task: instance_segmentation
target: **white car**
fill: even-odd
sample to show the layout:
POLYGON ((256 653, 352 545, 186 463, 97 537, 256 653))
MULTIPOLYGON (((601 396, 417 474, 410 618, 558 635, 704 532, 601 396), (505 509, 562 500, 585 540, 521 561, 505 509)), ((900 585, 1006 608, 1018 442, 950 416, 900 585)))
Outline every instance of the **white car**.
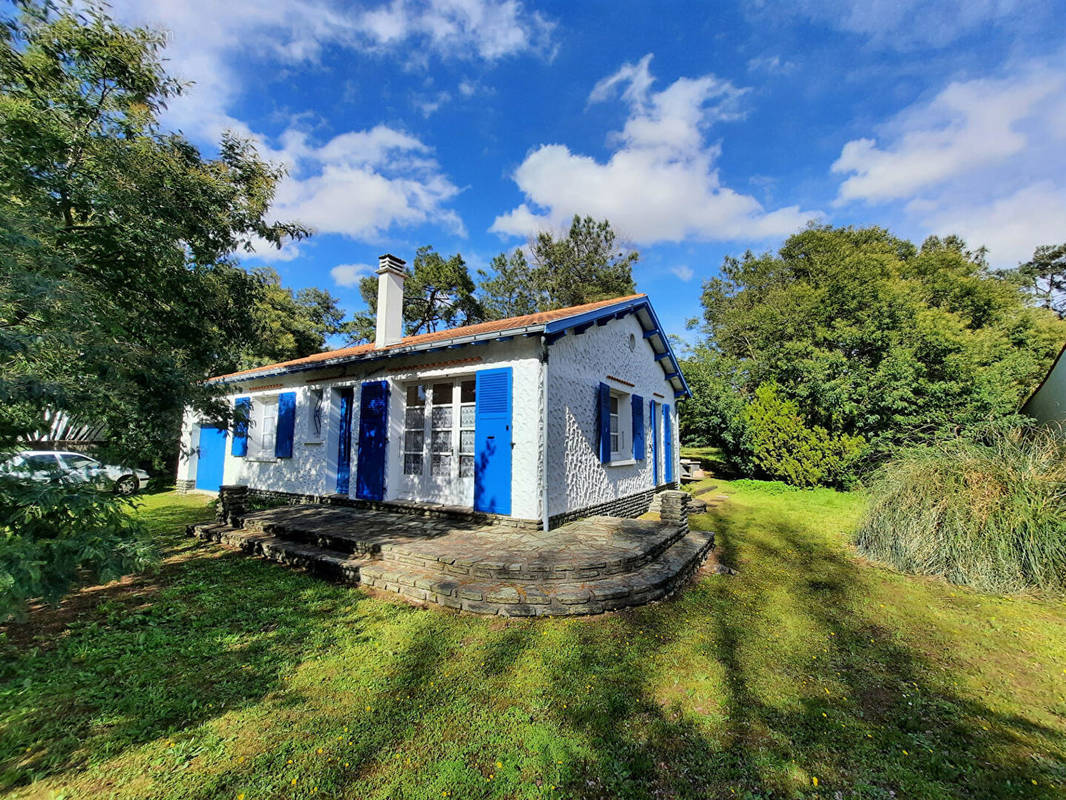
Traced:
POLYGON ((81 453, 64 451, 23 451, 2 464, 3 471, 27 475, 31 480, 44 482, 56 479, 73 482, 91 482, 110 489, 121 495, 131 495, 148 483, 149 475, 144 470, 106 465, 98 460, 81 453))

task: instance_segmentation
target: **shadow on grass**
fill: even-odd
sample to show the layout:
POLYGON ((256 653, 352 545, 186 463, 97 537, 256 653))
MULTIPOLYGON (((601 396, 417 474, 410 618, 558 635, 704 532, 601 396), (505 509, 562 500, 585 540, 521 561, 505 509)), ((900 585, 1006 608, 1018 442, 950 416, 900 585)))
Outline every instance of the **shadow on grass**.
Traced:
MULTIPOLYGON (((358 603, 362 595, 232 553, 225 553, 176 538, 167 555, 180 557, 156 571, 104 586, 83 589, 57 610, 39 608, 19 631, 9 625, 7 637, 0 639, 0 791, 46 777, 68 775, 121 753, 127 748, 180 733, 224 713, 255 704, 282 685, 283 676, 306 657, 333 603, 358 603)), ((186 520, 188 509, 163 508, 153 511, 153 527, 186 520)))

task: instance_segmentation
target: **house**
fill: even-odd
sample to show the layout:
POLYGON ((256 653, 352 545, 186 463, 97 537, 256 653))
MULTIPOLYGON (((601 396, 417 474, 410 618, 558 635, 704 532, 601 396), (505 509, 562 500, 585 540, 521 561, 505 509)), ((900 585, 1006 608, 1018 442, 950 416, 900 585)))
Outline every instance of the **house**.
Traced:
POLYGON ((178 488, 216 490, 223 484, 248 486, 250 492, 303 501, 469 510, 520 526, 548 529, 593 514, 635 517, 645 512, 656 490, 678 486, 677 402, 690 394, 668 340, 646 295, 640 294, 404 338, 402 314, 405 262, 389 254, 380 258, 376 341, 214 378, 246 420, 230 432, 214 428, 187 413, 182 432, 183 454, 178 467, 178 488))
POLYGON ((1066 346, 1064 346, 1043 380, 1022 406, 1022 412, 1042 423, 1058 423, 1066 426, 1066 346))

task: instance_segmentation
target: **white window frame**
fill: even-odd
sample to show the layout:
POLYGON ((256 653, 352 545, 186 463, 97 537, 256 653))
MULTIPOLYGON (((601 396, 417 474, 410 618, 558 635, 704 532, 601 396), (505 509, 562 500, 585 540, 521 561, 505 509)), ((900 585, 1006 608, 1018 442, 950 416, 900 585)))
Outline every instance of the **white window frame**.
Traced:
POLYGON ((252 398, 252 406, 248 432, 248 440, 247 459, 253 461, 275 461, 278 403, 278 395, 258 396, 252 398))
POLYGON ((635 463, 632 457, 632 409, 631 394, 617 390, 612 388, 610 392, 611 403, 616 405, 616 410, 610 413, 610 418, 608 434, 611 438, 611 449, 610 464, 620 465, 624 463, 635 463), (611 424, 617 419, 617 432, 610 431, 611 424))

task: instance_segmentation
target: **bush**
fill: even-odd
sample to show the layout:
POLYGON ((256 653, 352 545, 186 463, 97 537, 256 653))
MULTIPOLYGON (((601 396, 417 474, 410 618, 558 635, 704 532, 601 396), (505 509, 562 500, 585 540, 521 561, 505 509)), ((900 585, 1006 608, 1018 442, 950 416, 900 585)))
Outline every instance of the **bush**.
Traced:
POLYGON ((87 483, 26 483, 8 476, 0 476, 0 622, 22 613, 28 601, 38 598, 57 603, 76 581, 106 582, 149 565, 153 559, 153 552, 141 523, 129 513, 132 501, 100 490, 87 483))
POLYGON ((796 403, 781 396, 775 383, 759 385, 753 399, 744 410, 755 464, 766 477, 802 487, 821 485, 846 487, 855 481, 854 469, 864 451, 865 443, 862 438, 845 434, 831 435, 823 427, 807 427, 796 403))
POLYGON ((1066 442, 1061 429, 1014 428, 988 432, 978 441, 956 440, 943 444, 911 448, 878 470, 870 484, 870 503, 857 535, 857 545, 864 554, 907 572, 942 576, 950 581, 990 592, 1005 593, 1035 588, 1060 592, 1066 589, 1066 442))

